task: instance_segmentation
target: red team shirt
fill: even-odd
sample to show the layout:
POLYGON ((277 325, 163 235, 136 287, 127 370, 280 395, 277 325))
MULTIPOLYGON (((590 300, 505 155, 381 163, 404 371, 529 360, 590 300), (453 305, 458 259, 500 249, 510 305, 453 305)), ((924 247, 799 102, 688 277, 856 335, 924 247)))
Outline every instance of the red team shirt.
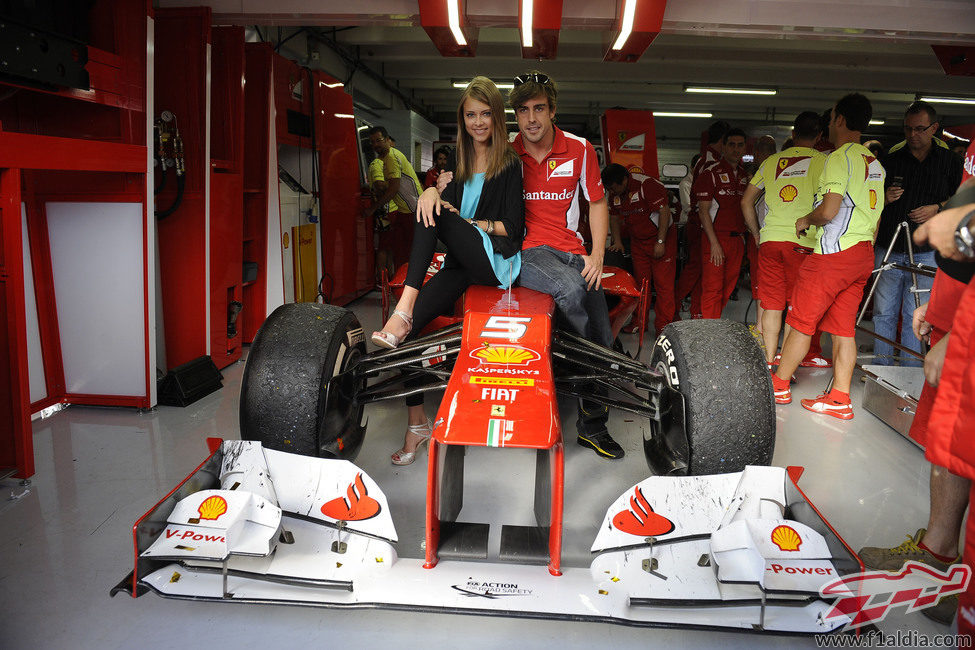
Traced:
POLYGON ((554 127, 554 141, 552 150, 540 164, 525 150, 521 134, 517 135, 512 144, 523 162, 523 190, 526 232, 523 249, 544 245, 563 251, 582 255, 586 254, 579 228, 580 210, 577 199, 580 187, 585 198, 589 203, 602 199, 605 195, 596 154, 592 145, 584 139, 554 127))
POLYGON ((734 168, 723 158, 702 170, 694 184, 692 191, 698 202, 711 200, 710 215, 716 234, 742 233, 746 231, 740 205, 748 180, 744 169, 740 164, 734 168))
POLYGON ((612 214, 620 217, 623 222, 624 230, 631 238, 639 240, 657 239, 659 230, 659 213, 664 207, 668 206, 669 200, 666 188, 660 181, 654 178, 641 175, 631 174, 628 185, 628 199, 614 198, 610 209, 612 214))

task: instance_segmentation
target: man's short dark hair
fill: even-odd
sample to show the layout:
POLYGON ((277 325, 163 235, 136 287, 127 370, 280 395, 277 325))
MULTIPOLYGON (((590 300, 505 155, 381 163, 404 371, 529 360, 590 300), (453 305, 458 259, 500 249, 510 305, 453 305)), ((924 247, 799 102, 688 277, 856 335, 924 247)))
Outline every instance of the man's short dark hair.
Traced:
POLYGON ((446 146, 441 146, 436 149, 434 153, 434 161, 438 155, 442 154, 449 160, 451 152, 450 148, 446 146))
POLYGON ((936 110, 931 104, 923 101, 914 101, 907 109, 905 113, 905 118, 910 115, 914 115, 922 113, 922 112, 926 114, 930 123, 938 122, 938 118, 936 110))
POLYGON ((836 114, 843 116, 846 122, 846 128, 851 131, 862 132, 866 130, 872 117, 872 106, 870 101, 863 95, 859 93, 850 93, 839 100, 834 108, 836 114))
POLYGON ((718 120, 711 124, 707 130, 708 136, 708 144, 714 144, 722 141, 727 131, 731 128, 729 123, 723 120, 718 120))
POLYGON ((727 143, 728 139, 732 137, 741 137, 747 140, 747 136, 745 132, 740 128, 734 127, 727 130, 721 139, 721 143, 727 143))
POLYGON ((796 118, 793 125, 796 137, 803 139, 816 139, 822 132, 820 115, 812 111, 802 111, 796 118))
POLYGON ((383 138, 390 138, 387 129, 383 126, 374 126, 367 131, 367 137, 370 137, 377 133, 381 133, 383 138))
POLYGON ((612 163, 604 168, 601 173, 602 182, 604 187, 608 187, 611 185, 615 185, 624 182, 628 176, 628 172, 626 168, 621 165, 616 163, 612 163))

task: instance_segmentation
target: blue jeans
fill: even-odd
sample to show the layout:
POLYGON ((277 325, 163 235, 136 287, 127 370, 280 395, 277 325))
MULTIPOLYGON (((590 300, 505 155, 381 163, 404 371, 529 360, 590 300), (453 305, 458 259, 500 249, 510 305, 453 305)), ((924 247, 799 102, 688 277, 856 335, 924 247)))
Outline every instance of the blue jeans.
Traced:
POLYGON ((580 255, 564 252, 545 245, 522 250, 522 264, 519 285, 551 295, 555 301, 559 315, 563 317, 573 332, 593 342, 608 348, 612 347, 613 339, 606 300, 602 288, 587 291, 586 281, 581 274, 585 262, 580 255))
MULTIPOLYGON (((882 272, 877 280, 873 298, 874 302, 873 322, 875 333, 892 340, 898 341, 901 345, 920 353, 921 349, 920 341, 913 334, 912 323, 915 303, 912 291, 912 274, 898 269, 890 269, 882 272), (902 320, 900 338, 896 338, 899 315, 902 320)), ((875 365, 893 365, 897 362, 893 357, 895 350, 890 344, 875 339, 874 354, 879 356, 872 361, 875 365)), ((934 278, 918 275, 917 280, 918 290, 927 288, 928 292, 917 294, 921 305, 928 302, 934 278)), ((934 251, 914 254, 914 262, 935 267, 934 251)), ((905 353, 901 353, 902 366, 921 366, 923 362, 905 353)), ((893 263, 908 263, 907 253, 892 252, 887 261, 893 263)), ((887 250, 878 248, 875 252, 875 266, 879 267, 887 250)))
MULTIPOLYGON (((562 317, 572 331, 592 342, 608 348, 612 346, 613 338, 606 300, 602 288, 587 291, 586 281, 581 274, 585 262, 580 255, 564 252, 544 245, 522 250, 521 271, 518 282, 521 286, 552 295, 556 305, 558 316, 562 317)), ((605 431, 608 418, 608 408, 601 403, 588 400, 579 400, 577 427, 580 434, 591 434, 605 431)), ((582 392, 605 395, 607 391, 594 383, 582 388, 582 392)))

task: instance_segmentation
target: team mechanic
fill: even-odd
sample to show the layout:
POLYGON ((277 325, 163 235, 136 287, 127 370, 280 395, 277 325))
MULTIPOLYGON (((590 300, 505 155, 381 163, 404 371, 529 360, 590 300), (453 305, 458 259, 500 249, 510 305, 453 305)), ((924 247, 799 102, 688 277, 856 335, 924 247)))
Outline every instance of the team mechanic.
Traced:
MULTIPOLYGON (((519 285, 553 295, 560 316, 572 331, 599 345, 611 347, 612 335, 607 306, 600 282, 609 223, 607 203, 594 148, 587 140, 563 131, 553 125, 558 91, 553 81, 543 73, 533 71, 514 78, 514 87, 509 94, 509 103, 516 115, 520 133, 514 138, 513 145, 523 164, 526 233, 522 249, 522 266, 519 285), (578 197, 580 189, 590 205, 589 220, 592 237, 592 252, 587 255, 578 231, 580 212, 578 197)), ((624 457, 624 451, 607 432, 608 410, 604 404, 580 399, 577 422, 578 444, 591 448, 601 457, 616 459, 624 457)), ((592 385, 585 389, 594 394, 601 394, 602 388, 592 385)))
POLYGON ((713 123, 708 130, 708 143, 704 152, 693 166, 688 217, 685 229, 685 238, 688 255, 687 261, 681 272, 677 287, 676 300, 680 302, 690 295, 690 311, 692 318, 701 318, 701 278, 703 262, 702 255, 702 246, 703 232, 701 223, 698 218, 697 199, 693 191, 693 187, 703 170, 721 158, 721 141, 730 126, 727 122, 720 120, 713 123))
MULTIPOLYGON (((616 235, 619 231, 629 238, 632 262, 638 286, 646 280, 656 293, 654 325, 656 334, 676 319, 675 281, 676 277, 677 230, 671 219, 667 189, 658 179, 641 175, 637 178, 621 165, 613 163, 602 170, 601 178, 610 200, 609 212, 614 233, 613 245, 623 247, 616 235)), ((626 332, 634 332, 640 316, 634 313, 633 321, 626 332)), ((649 320, 650 305, 648 300, 646 316, 649 320)))
POLYGON ((792 135, 794 146, 766 158, 752 178, 740 203, 746 226, 759 246, 758 298, 764 308, 761 326, 768 364, 772 364, 777 351, 783 312, 791 298, 801 264, 813 250, 816 240, 810 232, 798 237, 795 231, 795 222, 812 211, 820 177, 827 157, 812 148, 820 133, 819 114, 806 110, 795 119, 792 135), (761 229, 755 206, 757 198, 763 193, 768 211, 761 229))
POLYGON ((701 293, 702 317, 708 319, 719 319, 736 285, 744 254, 744 243, 741 236, 745 231, 740 202, 747 183, 747 176, 741 161, 744 154, 746 135, 741 129, 734 128, 727 131, 722 139, 722 158, 703 170, 694 185, 693 190, 698 202, 698 215, 704 234, 701 245, 702 266, 701 293))
POLYGON ((811 213, 795 221, 796 236, 800 235, 813 225, 822 226, 814 251, 801 266, 787 321, 793 329, 784 342, 779 366, 772 376, 776 404, 791 403, 790 378, 809 349, 811 339, 818 327, 832 335, 834 362, 834 387, 829 393, 800 402, 808 410, 850 420, 854 416, 849 394, 857 353, 855 334, 856 315, 866 283, 873 271, 873 240, 883 206, 884 169, 872 153, 860 143, 862 131, 866 129, 872 114, 872 106, 867 98, 854 92, 839 100, 832 110, 829 126, 830 140, 837 148, 827 157, 817 193, 820 203, 811 213))

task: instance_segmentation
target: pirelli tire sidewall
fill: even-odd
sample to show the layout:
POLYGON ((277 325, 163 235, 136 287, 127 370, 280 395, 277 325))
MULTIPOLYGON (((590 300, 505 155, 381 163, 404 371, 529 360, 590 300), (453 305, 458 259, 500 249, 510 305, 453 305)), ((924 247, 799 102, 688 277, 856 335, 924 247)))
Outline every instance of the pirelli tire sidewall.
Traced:
MULTIPOLYGON (((762 350, 746 326, 735 321, 698 319, 671 323, 657 336, 651 356, 651 368, 663 374, 671 387, 680 392, 684 399, 683 427, 686 445, 670 445, 677 456, 686 456, 686 469, 674 472, 698 475, 741 471, 746 465, 770 465, 774 449, 776 422, 771 380, 762 350)), ((667 444, 658 440, 655 445, 667 444)))
POLYGON ((280 306, 267 318, 252 343, 243 374, 239 407, 241 439, 259 441, 267 448, 310 456, 335 457, 352 460, 361 447, 364 430, 360 425, 363 407, 355 401, 355 387, 344 386, 343 394, 338 395, 339 383, 332 387, 332 397, 326 405, 326 394, 334 377, 356 363, 365 353, 364 333, 352 311, 332 305, 313 303, 293 303, 280 306))

